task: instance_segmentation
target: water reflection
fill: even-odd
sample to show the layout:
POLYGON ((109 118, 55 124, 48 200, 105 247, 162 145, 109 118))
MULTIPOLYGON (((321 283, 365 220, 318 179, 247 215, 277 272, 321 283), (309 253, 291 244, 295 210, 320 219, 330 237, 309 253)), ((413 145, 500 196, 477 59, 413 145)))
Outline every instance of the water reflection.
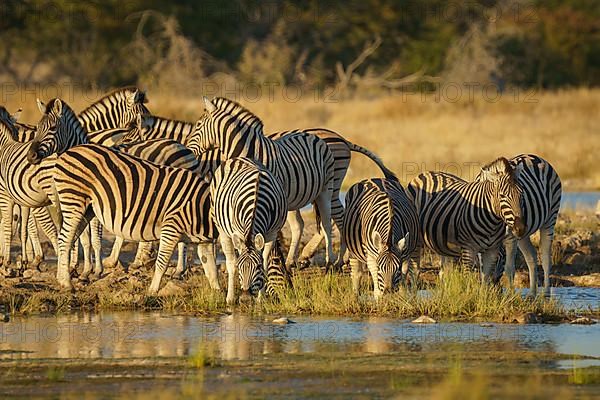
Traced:
POLYGON ((535 350, 600 357, 600 325, 582 326, 567 325, 506 325, 453 324, 416 325, 403 320, 374 317, 365 319, 298 317, 295 324, 275 325, 268 320, 242 315, 230 315, 213 318, 198 318, 193 316, 156 313, 114 312, 110 313, 80 313, 53 317, 33 316, 25 318, 14 318, 11 322, 0 325, 0 358, 20 359, 43 358, 109 358, 186 357, 196 353, 202 345, 216 350, 216 356, 226 360, 237 359, 245 360, 269 354, 336 353, 378 353, 442 350, 446 347, 460 345, 464 350, 495 349, 502 351, 535 350))

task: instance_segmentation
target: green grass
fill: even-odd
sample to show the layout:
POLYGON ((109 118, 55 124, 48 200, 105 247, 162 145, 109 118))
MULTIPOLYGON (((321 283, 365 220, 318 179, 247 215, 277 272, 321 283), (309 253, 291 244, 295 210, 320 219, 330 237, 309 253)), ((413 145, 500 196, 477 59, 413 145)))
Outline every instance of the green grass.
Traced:
MULTIPOLYGON (((361 293, 357 296, 353 293, 350 275, 314 275, 298 274, 293 277, 294 288, 284 290, 278 298, 267 298, 237 306, 239 311, 251 314, 373 316, 384 316, 400 318, 410 318, 426 315, 438 320, 511 322, 516 316, 525 313, 536 313, 543 321, 564 319, 569 313, 557 301, 539 296, 534 298, 524 297, 516 291, 480 283, 478 275, 471 272, 464 272, 459 269, 451 269, 425 293, 403 287, 396 292, 385 296, 378 301, 374 300, 368 279, 362 279, 361 293)), ((35 292, 19 292, 0 295, 0 302, 12 313, 65 312, 82 307, 98 310, 140 310, 161 309, 167 311, 196 313, 205 315, 232 311, 225 303, 225 281, 222 275, 222 291, 211 290, 205 278, 200 273, 189 278, 183 285, 183 289, 172 295, 159 297, 145 297, 145 281, 133 288, 127 281, 113 283, 111 287, 95 291, 90 287, 72 294, 48 289, 35 292)))

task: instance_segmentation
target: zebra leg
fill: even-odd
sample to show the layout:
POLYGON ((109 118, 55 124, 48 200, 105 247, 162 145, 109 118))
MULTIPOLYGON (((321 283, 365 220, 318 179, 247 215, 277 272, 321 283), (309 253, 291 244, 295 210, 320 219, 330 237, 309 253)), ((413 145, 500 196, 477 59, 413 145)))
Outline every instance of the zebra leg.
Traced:
POLYGON ((13 212, 14 203, 6 194, 2 193, 0 196, 0 210, 2 214, 3 236, 3 245, 2 254, 0 257, 0 264, 4 264, 5 266, 9 266, 11 262, 11 256, 10 252, 11 248, 12 236, 13 212))
POLYGON ((179 241, 181 235, 175 226, 167 224, 161 228, 158 253, 155 265, 154 275, 150 286, 148 290, 148 295, 156 295, 158 292, 162 278, 167 268, 173 252, 179 241))
POLYGON ((30 207, 21 207, 21 225, 20 229, 21 249, 21 258, 20 262, 17 262, 17 268, 20 270, 27 268, 28 262, 27 248, 28 236, 28 222, 30 218, 30 207))
POLYGON ((150 242, 139 242, 138 246, 134 260, 129 266, 130 269, 135 269, 143 267, 151 258, 150 255, 152 251, 152 246, 153 242, 149 241, 150 242))
POLYGON ((374 290, 374 296, 376 300, 379 300, 382 296, 383 294, 379 287, 378 280, 378 268, 377 263, 375 258, 373 257, 368 256, 367 259, 367 266, 369 270, 373 282, 374 290))
POLYGON ((39 266, 44 259, 43 250, 39 237, 37 223, 32 211, 32 214, 27 222, 28 228, 29 240, 33 248, 33 260, 30 265, 30 268, 39 270, 39 266))
POLYGON ((172 277, 175 279, 182 279, 184 273, 186 269, 187 247, 186 243, 182 242, 178 242, 178 261, 176 269, 172 277))
POLYGON ((552 245, 553 241, 554 231, 553 227, 551 228, 542 228, 540 231, 540 247, 542 266, 544 273, 544 293, 546 296, 550 294, 550 276, 552 265, 552 245))
POLYGON ((530 284, 530 295, 535 296, 537 291, 537 253, 535 248, 531 242, 530 238, 527 235, 518 241, 518 246, 522 253, 526 261, 528 268, 529 272, 530 284))
POLYGON ((123 238, 119 236, 115 236, 115 238, 112 249, 110 255, 102 260, 103 267, 107 269, 115 269, 119 261, 119 256, 124 242, 123 238))
POLYGON ((264 277, 265 277, 263 285, 258 294, 258 299, 261 300, 265 295, 268 285, 268 278, 269 280, 267 261, 268 263, 269 256, 275 244, 276 239, 272 241, 266 242, 262 251, 263 262, 262 265, 264 277))
POLYGON ((421 255, 421 250, 423 249, 417 247, 410 255, 408 259, 403 263, 402 268, 402 273, 406 279, 406 278, 410 277, 410 285, 413 289, 417 287, 417 280, 419 272, 419 267, 421 255))
POLYGON ((49 207, 43 207, 41 208, 35 208, 31 210, 31 211, 34 216, 35 220, 39 225, 44 233, 50 241, 58 258, 59 251, 58 242, 58 238, 57 225, 52 218, 51 213, 49 207))
POLYGON ((66 289, 72 290, 69 268, 70 264, 71 252, 74 243, 78 237, 88 225, 87 218, 92 212, 90 207, 86 207, 85 204, 68 203, 64 203, 61 208, 63 221, 58 241, 58 255, 57 278, 59 285, 66 289))
POLYGON ((219 235, 221 246, 226 258, 226 262, 228 283, 226 300, 228 305, 234 304, 235 300, 235 278, 237 275, 236 267, 236 263, 237 259, 232 239, 223 232, 219 231, 219 235))
MULTIPOLYGON (((91 249, 91 240, 90 238, 91 234, 90 230, 90 226, 87 226, 81 234, 79 240, 82 246, 83 250, 84 268, 81 275, 81 280, 88 280, 92 272, 91 249)), ((77 255, 76 249, 78 248, 75 244, 73 254, 77 255)))
POLYGON ((205 275, 209 282, 210 287, 214 290, 221 290, 218 278, 218 274, 217 270, 216 259, 214 248, 214 243, 200 243, 197 247, 197 251, 199 259, 202 264, 205 275))
MULTIPOLYGON (((494 247, 484 251, 482 255, 482 259, 483 281, 487 283, 487 282, 491 282, 492 278, 492 273, 497 262, 498 256, 498 247, 494 247)), ((474 251, 474 254, 478 253, 474 251)))
POLYGON ((505 269, 509 283, 509 287, 512 289, 514 287, 515 267, 515 262, 517 247, 517 239, 512 235, 504 241, 504 245, 506 254, 505 265, 505 269))
POLYGON ((287 222, 289 223, 291 232, 291 241, 286 261, 286 266, 289 268, 296 265, 296 261, 298 260, 299 244, 302 234, 304 227, 304 222, 299 209, 287 213, 287 222))
POLYGON ((315 200, 315 205, 318 209, 321 220, 321 227, 325 234, 326 254, 326 271, 329 271, 334 259, 335 255, 333 251, 332 236, 331 211, 331 202, 332 190, 330 186, 328 189, 320 193, 318 197, 315 200))
POLYGON ((94 278, 98 279, 102 276, 103 268, 101 252, 102 230, 102 226, 98 218, 95 217, 91 220, 90 225, 91 247, 93 248, 94 254, 94 278))
POLYGON ((360 276, 361 278, 363 264, 357 259, 351 257, 349 260, 351 271, 351 275, 353 291, 355 295, 359 295, 360 280, 360 276))

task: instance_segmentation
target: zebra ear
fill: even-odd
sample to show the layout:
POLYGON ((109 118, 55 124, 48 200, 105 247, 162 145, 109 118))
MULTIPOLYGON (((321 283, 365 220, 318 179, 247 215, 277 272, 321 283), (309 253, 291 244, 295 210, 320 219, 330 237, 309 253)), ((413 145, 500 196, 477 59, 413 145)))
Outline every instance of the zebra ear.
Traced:
POLYGON ((53 111, 59 118, 62 114, 63 105, 62 107, 62 101, 58 99, 57 98, 54 102, 53 107, 53 111))
POLYGON ((214 112, 218 109, 217 108, 205 95, 203 98, 203 99, 206 111, 209 113, 213 113, 214 112))
POLYGON ((16 112, 11 115, 12 122, 15 123, 17 122, 20 117, 22 113, 22 108, 19 108, 16 112))
POLYGON ((372 238, 374 246, 378 249, 381 249, 382 245, 382 241, 381 236, 378 232, 374 232, 372 235, 372 238))
POLYGON ((146 94, 146 92, 139 89, 136 89, 132 96, 130 98, 132 104, 138 104, 147 103, 148 101, 146 94))
POLYGON ((399 251, 403 251, 407 244, 407 243, 409 236, 409 232, 407 232, 405 236, 405 237, 398 241, 397 246, 399 251))
POLYGON ((38 108, 42 114, 45 114, 46 110, 46 108, 45 103, 44 103, 38 98, 37 97, 36 101, 38 108))
POLYGON ((262 250, 264 247, 265 243, 263 235, 259 233, 259 234, 256 235, 254 239, 254 243, 257 250, 262 250))

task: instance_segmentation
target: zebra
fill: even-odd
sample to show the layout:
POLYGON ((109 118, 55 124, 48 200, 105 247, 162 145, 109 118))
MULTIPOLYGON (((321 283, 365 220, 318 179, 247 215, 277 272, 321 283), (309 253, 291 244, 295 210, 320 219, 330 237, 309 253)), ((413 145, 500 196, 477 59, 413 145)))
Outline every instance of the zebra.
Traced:
POLYGON ((64 219, 59 236, 59 257, 57 277, 60 285, 66 288, 72 288, 68 271, 70 247, 88 220, 95 215, 106 229, 126 239, 145 242, 160 240, 153 278, 148 290, 148 295, 156 295, 175 246, 181 240, 201 243, 199 251, 206 275, 212 288, 219 289, 213 246, 213 242, 217 237, 217 232, 210 214, 210 196, 209 183, 202 177, 192 171, 160 165, 123 153, 111 148, 93 144, 86 144, 71 148, 58 157, 53 174, 57 193, 57 199, 64 219))
POLYGON ((285 263, 285 259, 282 247, 282 235, 279 231, 277 238, 274 242, 270 253, 265 261, 266 267, 266 277, 265 294, 272 298, 280 298, 286 288, 293 288, 293 285, 290 272, 285 263))
POLYGON ((245 158, 233 158, 224 162, 217 170, 213 178, 210 189, 212 205, 211 213, 218 231, 222 249, 225 254, 228 278, 227 303, 232 304, 235 300, 235 275, 239 272, 239 280, 242 292, 242 298, 256 295, 264 289, 265 275, 263 265, 273 246, 273 242, 284 225, 287 211, 287 199, 281 180, 258 162, 245 158), (240 254, 236 258, 236 249, 240 254))
MULTIPOLYGON (((326 143, 315 136, 299 131, 276 140, 272 140, 263 134, 263 125, 260 119, 249 112, 236 116, 217 108, 212 102, 205 98, 205 113, 196 123, 194 135, 194 146, 187 144, 192 149, 201 152, 216 148, 220 149, 222 159, 226 160, 237 157, 246 157, 261 163, 283 182, 286 195, 289 214, 293 213, 312 202, 317 212, 319 224, 324 231, 326 244, 326 262, 328 271, 334 257, 331 235, 331 207, 334 171, 334 159, 326 143)), ((301 233, 300 227, 292 225, 292 239, 289 253, 296 255, 301 233)))
MULTIPOLYGON (((510 235, 504 240, 505 251, 501 248, 500 260, 505 259, 496 273, 497 280, 502 274, 502 269, 506 270, 510 286, 513 286, 515 270, 514 266, 517 244, 525 258, 529 269, 530 285, 530 292, 535 295, 537 288, 537 256, 535 248, 531 242, 530 236, 540 230, 540 244, 541 258, 544 275, 544 292, 548 294, 550 282, 549 277, 552 265, 552 245, 554 234, 554 229, 559 213, 562 191, 561 181, 556 171, 549 162, 534 154, 520 154, 508 160, 512 167, 521 169, 518 180, 522 190, 522 217, 526 232, 520 238, 510 235)), ((480 181, 490 178, 484 174, 479 174, 475 180, 480 181)))
POLYGON ((393 179, 372 178, 363 180, 353 185, 349 190, 346 197, 346 209, 344 219, 344 229, 343 233, 350 253, 350 261, 353 289, 357 294, 359 290, 360 271, 365 264, 370 272, 373 282, 375 299, 379 299, 385 293, 390 292, 399 286, 402 276, 402 263, 409 259, 416 247, 418 238, 418 221, 416 208, 398 181, 393 179))
MULTIPOLYGON (((207 171, 211 171, 212 165, 205 166, 188 148, 173 140, 165 139, 156 139, 148 141, 130 144, 122 144, 112 147, 115 149, 124 153, 148 160, 158 164, 187 169, 202 175, 206 175, 207 171)), ((113 248, 109 257, 105 258, 102 262, 104 268, 114 268, 117 264, 123 242, 123 238, 116 236, 113 248)), ((130 264, 129 268, 136 268, 144 264, 149 255, 152 246, 152 242, 144 242, 139 245, 134 261, 130 264)), ((177 278, 181 277, 185 270, 185 261, 187 250, 185 243, 180 242, 178 251, 179 255, 177 267, 173 276, 177 278)))
MULTIPOLYGON (((396 179, 395 174, 387 168, 381 160, 373 153, 368 150, 345 139, 336 132, 321 128, 311 128, 301 131, 322 139, 328 146, 334 158, 334 175, 331 207, 331 214, 340 233, 342 232, 344 209, 339 197, 342 184, 350 164, 351 152, 358 152, 370 158, 380 169, 386 178, 396 179)), ((222 97, 217 97, 210 102, 219 109, 232 115, 241 120, 251 120, 255 118, 254 114, 236 102, 222 97)), ((324 231, 318 231, 309 241, 303 250, 300 259, 300 265, 306 265, 313 256, 324 237, 324 231)), ((302 233, 304 224, 300 211, 288 214, 288 221, 293 229, 302 233)), ((292 242, 291 250, 286 261, 287 266, 295 265, 298 256, 298 246, 292 242)), ((297 130, 274 132, 267 136, 274 140, 290 135, 297 134, 297 130)), ((199 142, 199 138, 196 134, 186 145, 197 153, 202 151, 199 142)), ((340 246, 340 255, 334 267, 338 268, 342 266, 345 249, 345 245, 342 239, 340 246)))
MULTIPOLYGON (((348 170, 351 158, 351 152, 358 152, 370 158, 380 169, 386 178, 394 178, 394 173, 385 167, 384 163, 373 153, 365 148, 348 141, 336 132, 321 128, 302 129, 302 131, 316 136, 325 141, 334 157, 334 172, 332 202, 332 209, 331 213, 337 227, 340 232, 343 219, 343 205, 339 198, 342 183, 348 170)), ((200 157, 211 160, 215 163, 220 162, 221 156, 218 150, 213 153, 214 157, 208 158, 206 153, 201 152, 193 136, 194 128, 194 123, 168 119, 152 115, 142 115, 138 124, 138 129, 129 133, 123 138, 123 142, 135 142, 160 138, 167 138, 176 140, 189 147, 200 157)), ((216 98, 211 101, 217 108, 222 109, 236 116, 250 112, 236 102, 223 98, 216 98)), ((312 257, 324 236, 323 232, 319 231, 310 240, 303 250, 299 259, 301 265, 305 265, 312 257)), ((302 231, 305 224, 299 211, 294 213, 288 215, 288 221, 302 231)), ((266 135, 272 139, 277 139, 290 134, 294 134, 297 131, 281 131, 266 135)), ((291 266, 299 256, 290 252, 286 260, 286 265, 291 266)))
POLYGON ((507 230, 511 230, 516 237, 522 237, 525 233, 521 202, 523 192, 519 182, 519 176, 522 169, 520 165, 513 167, 506 158, 501 157, 481 168, 482 181, 468 182, 456 176, 442 172, 425 172, 414 178, 407 187, 408 195, 413 201, 418 213, 421 237, 418 246, 427 246, 443 256, 460 257, 463 249, 467 249, 473 254, 482 253, 482 267, 484 279, 490 280, 498 255, 498 250, 507 230))

